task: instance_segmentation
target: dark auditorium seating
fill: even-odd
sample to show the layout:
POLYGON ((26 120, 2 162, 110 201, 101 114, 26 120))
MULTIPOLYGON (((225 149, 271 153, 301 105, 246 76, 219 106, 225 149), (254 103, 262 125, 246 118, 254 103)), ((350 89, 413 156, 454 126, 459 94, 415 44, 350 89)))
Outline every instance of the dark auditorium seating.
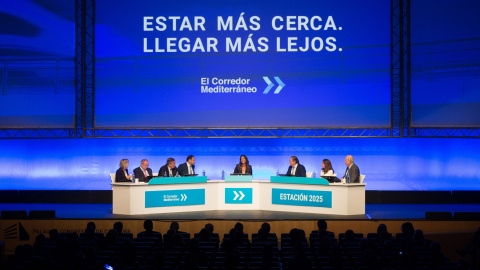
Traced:
POLYGON ((105 243, 105 235, 96 233, 95 237, 85 238, 85 234, 59 234, 57 240, 46 238, 44 242, 35 243, 32 254, 28 258, 22 255, 23 260, 19 260, 20 254, 33 247, 19 246, 16 251, 18 255, 11 255, 2 269, 28 269, 47 262, 46 257, 51 256, 51 264, 44 269, 64 269, 76 264, 85 265, 85 269, 103 269, 106 263, 117 269, 142 269, 153 264, 159 269, 269 269, 381 269, 388 267, 395 269, 419 269, 424 268, 455 269, 459 266, 441 253, 439 244, 418 237, 415 243, 412 238, 407 246, 402 234, 397 234, 395 239, 390 237, 384 242, 378 241, 379 237, 376 233, 369 233, 365 239, 362 234, 356 233, 351 241, 346 241, 344 233, 340 233, 337 240, 333 232, 320 239, 317 231, 311 232, 308 241, 303 230, 295 230, 280 234, 280 240, 274 232, 261 239, 257 233, 251 235, 252 242, 250 244, 248 234, 243 234, 243 240, 230 239, 230 234, 225 234, 221 240, 218 234, 213 233, 201 239, 200 233, 180 233, 162 242, 166 238, 161 233, 139 234, 134 239, 132 234, 121 234, 114 242, 105 243), (84 255, 80 257, 71 256, 73 249, 84 255), (409 254, 408 261, 404 254, 409 254))

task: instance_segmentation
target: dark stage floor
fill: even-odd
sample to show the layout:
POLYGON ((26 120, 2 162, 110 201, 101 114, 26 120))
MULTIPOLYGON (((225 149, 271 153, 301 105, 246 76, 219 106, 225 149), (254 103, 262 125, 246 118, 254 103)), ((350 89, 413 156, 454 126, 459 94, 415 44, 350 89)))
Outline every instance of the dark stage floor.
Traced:
POLYGON ((55 210, 57 218, 64 219, 142 219, 189 220, 290 220, 301 219, 299 220, 335 219, 366 220, 370 219, 377 220, 390 220, 421 219, 425 219, 425 212, 480 212, 480 204, 366 204, 366 215, 351 215, 347 216, 335 215, 323 215, 283 212, 267 211, 217 211, 197 212, 173 214, 135 215, 137 216, 117 215, 109 213, 113 205, 110 204, 18 204, 0 204, 0 210, 55 210))

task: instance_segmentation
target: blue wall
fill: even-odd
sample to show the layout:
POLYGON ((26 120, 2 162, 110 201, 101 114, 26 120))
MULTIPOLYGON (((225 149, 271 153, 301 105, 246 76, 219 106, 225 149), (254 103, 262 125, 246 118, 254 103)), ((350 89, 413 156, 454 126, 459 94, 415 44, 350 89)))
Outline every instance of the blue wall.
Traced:
POLYGON ((480 159, 475 158, 480 147, 480 140, 470 139, 430 139, 325 138, 321 139, 100 139, 0 140, 0 189, 13 189, 106 190, 110 189, 109 173, 113 173, 118 167, 119 160, 127 157, 130 161, 130 170, 138 166, 142 158, 148 158, 153 172, 157 172, 169 156, 176 158, 178 164, 183 163, 188 153, 196 156, 197 173, 205 170, 210 179, 218 179, 223 168, 226 172, 232 171, 241 154, 246 154, 254 168, 254 179, 267 179, 279 169, 282 174, 286 172, 290 155, 297 155, 308 171, 319 171, 322 158, 329 158, 332 162, 335 170, 341 175, 345 168, 343 161, 346 154, 353 154, 362 174, 366 174, 367 190, 480 190, 480 159))

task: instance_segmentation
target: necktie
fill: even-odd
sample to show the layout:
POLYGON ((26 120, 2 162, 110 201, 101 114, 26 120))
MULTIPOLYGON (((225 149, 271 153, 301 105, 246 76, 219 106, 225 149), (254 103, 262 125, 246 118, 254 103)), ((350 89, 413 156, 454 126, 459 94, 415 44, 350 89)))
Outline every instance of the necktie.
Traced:
POLYGON ((144 171, 145 177, 148 177, 148 174, 146 170, 144 171))

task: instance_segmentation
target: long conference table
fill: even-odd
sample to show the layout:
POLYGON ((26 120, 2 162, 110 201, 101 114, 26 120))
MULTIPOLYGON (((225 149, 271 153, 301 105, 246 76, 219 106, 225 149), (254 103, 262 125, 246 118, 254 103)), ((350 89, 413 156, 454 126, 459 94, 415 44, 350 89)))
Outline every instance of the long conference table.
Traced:
POLYGON ((253 180, 251 176, 226 176, 226 180, 207 180, 206 176, 189 177, 154 178, 148 183, 112 183, 113 197, 113 214, 134 215, 221 210, 258 210, 322 214, 345 215, 360 215, 365 214, 365 183, 352 184, 330 183, 324 178, 312 178, 271 176, 270 181, 260 180, 253 180))

